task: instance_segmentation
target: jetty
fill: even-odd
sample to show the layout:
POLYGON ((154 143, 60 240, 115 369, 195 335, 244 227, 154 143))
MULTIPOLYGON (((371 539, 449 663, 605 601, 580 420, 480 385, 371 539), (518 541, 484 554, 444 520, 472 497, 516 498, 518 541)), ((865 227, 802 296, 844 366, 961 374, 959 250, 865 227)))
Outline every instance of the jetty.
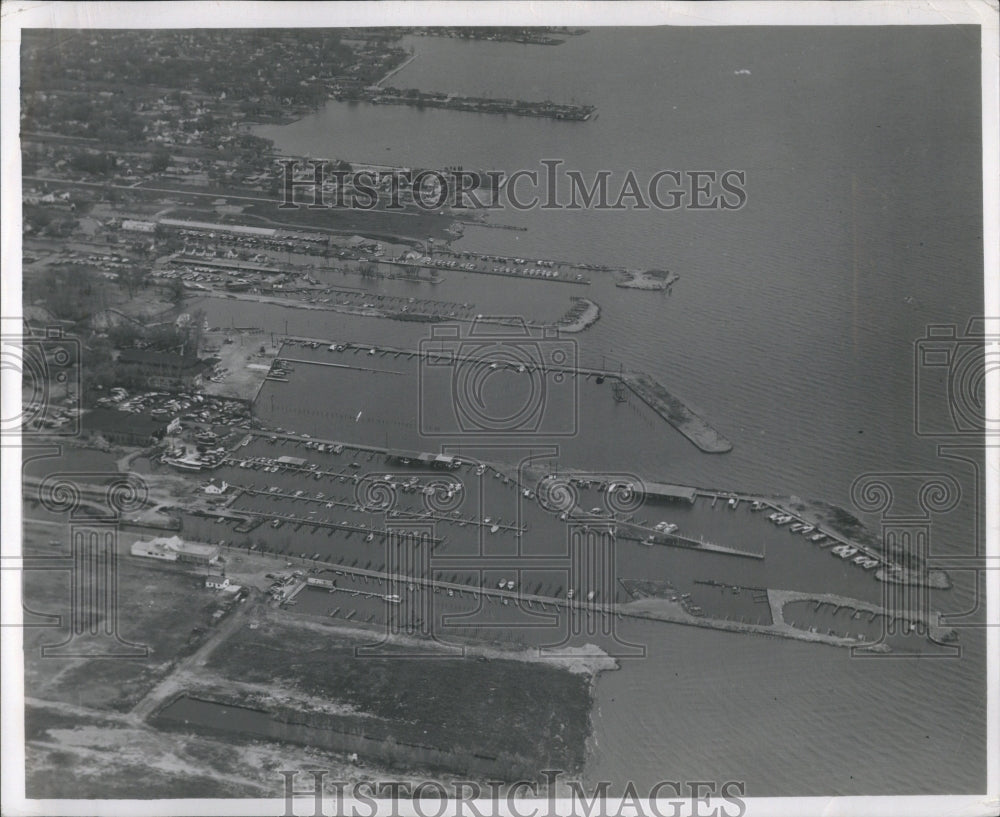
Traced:
POLYGON ((495 98, 461 96, 443 92, 424 92, 413 89, 403 90, 380 85, 343 94, 338 98, 382 104, 406 105, 427 108, 434 108, 469 112, 546 118, 570 121, 587 121, 596 113, 596 106, 561 103, 549 101, 531 101, 495 98))
POLYGON ((622 381, 641 399, 704 453, 725 453, 732 450, 733 444, 678 398, 672 394, 661 384, 645 373, 626 372, 620 376, 622 381))

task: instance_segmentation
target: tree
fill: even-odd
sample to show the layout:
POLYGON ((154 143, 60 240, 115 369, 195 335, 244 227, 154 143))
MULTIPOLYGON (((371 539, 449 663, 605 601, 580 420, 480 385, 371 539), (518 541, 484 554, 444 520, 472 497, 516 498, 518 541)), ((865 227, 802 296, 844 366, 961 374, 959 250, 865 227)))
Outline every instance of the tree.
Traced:
POLYGON ((206 312, 202 309, 195 309, 190 316, 191 318, 186 328, 187 336, 187 345, 190 352, 197 355, 200 349, 206 320, 206 312))
POLYGON ((117 348, 130 348, 134 347, 136 342, 142 335, 142 331, 138 325, 130 321, 122 320, 109 327, 108 332, 108 339, 111 345, 117 348))
POLYGON ((185 289, 182 281, 175 278, 169 280, 165 286, 168 296, 172 303, 179 304, 184 300, 185 294, 185 289))
POLYGON ((133 266, 120 272, 118 276, 118 281, 126 288, 129 298, 134 297, 136 291, 143 288, 148 284, 149 272, 145 267, 137 266, 133 266))
POLYGON ((159 145, 153 149, 152 154, 150 168, 152 172, 157 173, 165 171, 169 166, 171 162, 171 155, 168 149, 161 145, 159 145))
POLYGON ((117 164, 117 159, 112 153, 97 153, 86 151, 77 151, 69 159, 70 165, 73 169, 95 175, 107 175, 112 172, 117 164))

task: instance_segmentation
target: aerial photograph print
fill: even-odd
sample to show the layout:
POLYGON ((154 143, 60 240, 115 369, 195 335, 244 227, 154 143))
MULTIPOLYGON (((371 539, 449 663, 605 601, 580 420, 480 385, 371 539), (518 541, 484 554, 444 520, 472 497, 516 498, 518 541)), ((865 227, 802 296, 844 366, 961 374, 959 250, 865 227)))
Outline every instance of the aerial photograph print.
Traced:
POLYGON ((1000 342, 997 4, 988 2, 782 3, 34 3, 4 2, 2 142, 3 814, 268 814, 286 817, 417 815, 644 817, 999 814, 1000 342))

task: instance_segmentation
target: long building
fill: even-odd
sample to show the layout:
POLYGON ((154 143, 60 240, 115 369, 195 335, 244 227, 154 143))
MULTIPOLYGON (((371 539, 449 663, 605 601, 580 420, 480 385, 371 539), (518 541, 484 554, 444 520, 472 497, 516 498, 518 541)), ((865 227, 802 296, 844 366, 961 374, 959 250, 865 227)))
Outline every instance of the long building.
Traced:
POLYGON ((689 487, 657 482, 643 482, 642 487, 647 497, 654 500, 683 501, 694 503, 696 496, 696 489, 689 487))
POLYGON ((218 547, 209 545, 187 542, 176 535, 172 537, 160 537, 149 540, 140 540, 133 543, 131 547, 131 555, 164 561, 211 565, 218 562, 220 552, 218 547))

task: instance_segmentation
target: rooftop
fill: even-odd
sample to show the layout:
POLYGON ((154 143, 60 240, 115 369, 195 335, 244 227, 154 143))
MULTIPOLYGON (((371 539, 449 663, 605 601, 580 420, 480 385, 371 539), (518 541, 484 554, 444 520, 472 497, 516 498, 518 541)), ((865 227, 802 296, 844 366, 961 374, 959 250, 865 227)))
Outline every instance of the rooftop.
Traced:
POLYGON ((158 223, 167 226, 186 229, 233 233, 266 237, 275 237, 278 231, 273 228, 262 228, 238 225, 179 220, 166 218, 161 218, 158 223))
POLYGON ((218 547, 210 545, 191 542, 188 542, 175 535, 171 537, 159 537, 148 541, 147 544, 151 546, 162 548, 180 553, 184 553, 203 556, 207 558, 212 558, 217 555, 219 551, 218 547))
POLYGON ((642 486, 647 496, 671 498, 672 499, 682 499, 694 503, 696 496, 696 492, 694 488, 665 483, 655 482, 644 482, 642 486))

